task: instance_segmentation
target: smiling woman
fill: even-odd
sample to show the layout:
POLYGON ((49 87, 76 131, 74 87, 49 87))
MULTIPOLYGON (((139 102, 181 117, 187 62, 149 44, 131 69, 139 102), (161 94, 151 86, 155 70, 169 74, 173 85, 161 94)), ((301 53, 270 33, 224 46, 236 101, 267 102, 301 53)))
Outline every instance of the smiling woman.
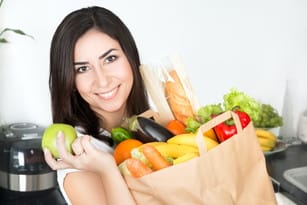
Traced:
MULTIPOLYGON (((91 29, 76 41, 74 56, 76 76, 75 80, 76 84, 76 88, 81 96, 90 106, 95 113, 100 116, 106 116, 110 113, 118 112, 125 113, 126 99, 128 99, 133 83, 133 76, 132 69, 127 58, 118 42, 107 35, 96 29, 91 29)), ((109 131, 113 128, 114 124, 105 121, 104 128, 109 131)), ((121 121, 116 123, 121 123, 121 121)))
POLYGON ((45 159, 52 168, 58 170, 59 184, 68 204, 134 204, 134 201, 112 155, 113 142, 110 133, 112 128, 120 126, 125 118, 140 114, 149 109, 148 99, 144 84, 139 70, 140 62, 138 51, 131 33, 122 21, 110 11, 101 7, 89 7, 74 11, 67 15, 57 28, 52 39, 50 59, 50 74, 49 83, 51 95, 53 120, 54 123, 65 123, 74 126, 78 131, 79 138, 72 145, 73 153, 83 153, 79 155, 73 155, 66 150, 63 133, 58 135, 57 144, 60 160, 56 161, 52 156, 49 150, 45 150, 45 159), (75 171, 66 170, 73 167, 75 171))

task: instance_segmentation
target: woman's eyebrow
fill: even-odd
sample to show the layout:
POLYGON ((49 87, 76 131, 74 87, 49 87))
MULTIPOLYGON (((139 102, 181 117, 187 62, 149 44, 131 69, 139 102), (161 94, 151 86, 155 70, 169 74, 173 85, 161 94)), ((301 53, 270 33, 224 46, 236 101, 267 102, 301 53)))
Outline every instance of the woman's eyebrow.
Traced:
POLYGON ((83 62, 74 62, 73 65, 84 65, 89 63, 85 61, 83 62))
POLYGON ((100 54, 99 59, 101 59, 105 57, 110 53, 115 50, 118 50, 113 48, 111 49, 110 49, 101 55, 100 54))
MULTIPOLYGON (((113 48, 111 49, 110 49, 98 57, 98 59, 101 59, 105 57, 110 53, 113 51, 117 50, 119 49, 115 49, 113 48)), ((82 61, 80 62, 75 62, 72 64, 77 65, 82 65, 90 63, 87 61, 82 61)))

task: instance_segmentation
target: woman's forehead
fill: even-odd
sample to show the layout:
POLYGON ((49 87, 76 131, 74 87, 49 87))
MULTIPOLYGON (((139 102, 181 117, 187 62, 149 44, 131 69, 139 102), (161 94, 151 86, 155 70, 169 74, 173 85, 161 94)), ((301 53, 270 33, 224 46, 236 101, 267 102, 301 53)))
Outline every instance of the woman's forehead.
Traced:
POLYGON ((83 58, 84 57, 96 55, 97 58, 103 54, 104 53, 111 49, 117 50, 121 50, 121 48, 118 42, 105 33, 102 32, 95 29, 92 29, 88 31, 78 39, 75 45, 74 54, 75 59, 83 58))

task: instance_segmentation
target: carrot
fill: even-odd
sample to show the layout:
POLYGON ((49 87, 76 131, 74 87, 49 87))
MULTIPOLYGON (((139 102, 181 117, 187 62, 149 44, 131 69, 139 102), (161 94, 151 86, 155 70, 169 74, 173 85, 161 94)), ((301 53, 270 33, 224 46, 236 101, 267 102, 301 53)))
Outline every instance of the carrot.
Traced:
POLYGON ((142 151, 144 155, 151 164, 153 169, 155 170, 159 170, 163 168, 165 168, 171 166, 170 162, 167 161, 156 148, 150 145, 145 145, 141 148, 142 150, 140 151, 142 151))
POLYGON ((152 173, 152 170, 147 166, 139 160, 137 159, 131 158, 129 158, 125 160, 125 165, 128 170, 133 177, 138 178, 148 174, 152 173))
POLYGON ((175 135, 177 135, 185 133, 185 130, 186 126, 180 121, 176 119, 169 121, 167 125, 166 124, 166 128, 170 131, 175 135))

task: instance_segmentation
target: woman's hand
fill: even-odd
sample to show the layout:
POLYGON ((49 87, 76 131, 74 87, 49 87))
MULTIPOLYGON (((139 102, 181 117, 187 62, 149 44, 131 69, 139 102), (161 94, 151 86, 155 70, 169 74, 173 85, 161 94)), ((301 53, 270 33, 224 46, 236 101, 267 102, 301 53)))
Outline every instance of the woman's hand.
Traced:
POLYGON ((58 160, 55 160, 52 156, 49 150, 45 149, 44 151, 45 159, 48 165, 54 170, 70 168, 75 168, 75 169, 91 171, 102 173, 106 173, 108 169, 116 165, 115 161, 111 154, 108 153, 101 150, 96 149, 91 143, 91 137, 87 135, 78 138, 73 142, 72 147, 74 155, 70 153, 66 150, 65 145, 64 134, 61 132, 59 132, 56 142, 57 148, 60 156, 58 160))

